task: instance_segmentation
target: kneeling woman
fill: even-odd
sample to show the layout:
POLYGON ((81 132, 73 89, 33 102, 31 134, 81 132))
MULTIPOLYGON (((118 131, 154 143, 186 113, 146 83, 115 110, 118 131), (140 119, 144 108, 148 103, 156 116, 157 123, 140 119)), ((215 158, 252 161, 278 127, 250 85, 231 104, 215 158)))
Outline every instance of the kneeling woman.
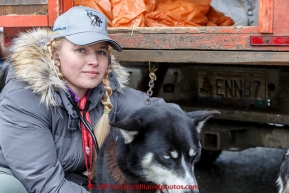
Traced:
MULTIPOLYGON (((56 19, 52 33, 49 29, 39 29, 26 33, 21 34, 15 41, 11 49, 9 60, 11 64, 4 88, 0 96, 0 192, 19 193, 31 192, 36 193, 84 193, 88 192, 82 185, 88 182, 88 188, 92 188, 91 181, 93 176, 94 138, 87 130, 87 122, 95 128, 95 134, 99 146, 109 131, 109 121, 123 120, 131 113, 145 104, 146 94, 125 86, 129 76, 110 54, 110 46, 118 51, 122 50, 119 44, 107 36, 107 22, 104 15, 97 11, 87 7, 79 6, 71 9, 56 19), (83 180, 79 174, 87 170, 87 175, 83 180), (85 120, 81 121, 81 115, 85 120)), ((163 103, 162 99, 153 98, 151 103, 163 103)))

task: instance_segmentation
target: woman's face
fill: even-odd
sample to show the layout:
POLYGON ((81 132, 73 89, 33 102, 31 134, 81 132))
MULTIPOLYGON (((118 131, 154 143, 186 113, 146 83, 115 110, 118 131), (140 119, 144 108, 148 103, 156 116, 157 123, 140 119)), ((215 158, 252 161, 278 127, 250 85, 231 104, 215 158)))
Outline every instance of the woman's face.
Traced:
POLYGON ((67 81, 67 85, 76 93, 78 97, 82 98, 88 89, 96 87, 101 81, 104 76, 108 66, 108 42, 101 42, 86 46, 79 46, 74 44, 67 40, 64 40, 62 45, 60 49, 56 53, 60 61, 59 65, 61 73, 62 73, 67 81))

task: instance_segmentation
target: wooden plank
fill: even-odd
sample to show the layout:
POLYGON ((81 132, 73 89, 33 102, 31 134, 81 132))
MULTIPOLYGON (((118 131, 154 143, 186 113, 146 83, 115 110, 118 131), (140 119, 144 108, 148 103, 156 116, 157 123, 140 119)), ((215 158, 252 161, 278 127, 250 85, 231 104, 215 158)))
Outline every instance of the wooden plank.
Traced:
POLYGON ((7 47, 11 46, 11 44, 14 38, 18 36, 17 35, 23 32, 28 32, 26 31, 33 29, 30 27, 31 28, 23 27, 5 27, 4 30, 4 46, 7 47))
POLYGON ((38 4, 47 4, 48 0, 0 0, 0 5, 28 5, 35 4, 33 5, 38 4))
POLYGON ((287 0, 275 0, 274 7, 274 34, 278 33, 279 34, 288 35, 289 33, 289 13, 288 15, 289 1, 287 0))
POLYGON ((130 33, 128 28, 109 29, 110 36, 119 43, 120 43, 123 48, 148 49, 218 49, 216 50, 223 49, 227 50, 242 49, 251 49, 249 38, 249 34, 258 34, 258 27, 237 27, 198 27, 176 28, 136 28, 132 31, 130 33))
POLYGON ((118 27, 114 28, 110 27, 108 29, 109 34, 125 34, 128 36, 132 36, 135 34, 157 34, 159 35, 164 34, 162 35, 171 34, 217 34, 215 33, 222 34, 226 34, 231 33, 235 34, 246 33, 244 34, 251 33, 258 33, 258 27, 254 26, 229 26, 223 27, 218 26, 216 27, 137 27, 133 28, 123 27, 118 27))
POLYGON ((0 26, 5 27, 31 27, 44 26, 48 26, 48 16, 46 15, 38 15, 20 16, 14 15, 12 16, 0 16, 0 26))
POLYGON ((60 0, 61 4, 60 2, 61 8, 61 13, 59 14, 61 14, 69 10, 73 5, 73 0, 60 0))
POLYGON ((58 8, 57 3, 56 1, 58 0, 48 0, 48 24, 49 26, 53 26, 54 22, 59 14, 59 6, 58 8))
POLYGON ((273 33, 273 19, 274 9, 273 4, 274 0, 259 0, 259 7, 258 20, 259 32, 262 33, 273 33))
POLYGON ((267 65, 272 66, 276 65, 281 66, 289 66, 289 54, 285 52, 264 52, 228 51, 191 51, 169 50, 124 50, 121 52, 113 52, 116 57, 119 61, 128 62, 144 62, 183 63, 187 63, 194 64, 192 63, 209 64, 226 64, 230 65, 234 64, 239 65, 267 65))
POLYGON ((287 51, 289 50, 289 46, 274 46, 270 45, 262 46, 250 46, 250 36, 262 36, 258 33, 218 33, 218 31, 215 33, 193 34, 162 34, 164 35, 156 34, 138 34, 134 33, 133 35, 123 33, 115 34, 110 34, 110 37, 119 43, 123 48, 128 49, 144 49, 161 50, 159 49, 168 50, 176 50, 174 49, 183 50, 248 50, 262 50, 287 51))
POLYGON ((0 16, 3 15, 12 15, 10 14, 17 15, 47 15, 47 4, 43 5, 24 5, 4 6, 0 6, 0 16))

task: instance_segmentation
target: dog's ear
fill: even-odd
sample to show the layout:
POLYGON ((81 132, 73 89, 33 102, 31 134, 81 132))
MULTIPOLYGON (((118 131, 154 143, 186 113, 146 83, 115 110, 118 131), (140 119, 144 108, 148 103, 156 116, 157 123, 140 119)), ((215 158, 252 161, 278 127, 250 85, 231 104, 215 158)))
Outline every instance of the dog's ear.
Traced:
POLYGON ((131 119, 129 120, 122 121, 116 122, 110 122, 111 125, 116 127, 120 128, 121 133, 124 139, 126 144, 128 144, 132 142, 134 138, 138 133, 139 128, 140 130, 141 124, 142 124, 140 119, 131 119))
POLYGON ((217 115, 221 114, 220 113, 219 111, 213 110, 211 111, 197 111, 186 113, 193 119, 194 119, 196 126, 197 131, 200 133, 201 131, 201 129, 206 121, 211 117, 217 115))

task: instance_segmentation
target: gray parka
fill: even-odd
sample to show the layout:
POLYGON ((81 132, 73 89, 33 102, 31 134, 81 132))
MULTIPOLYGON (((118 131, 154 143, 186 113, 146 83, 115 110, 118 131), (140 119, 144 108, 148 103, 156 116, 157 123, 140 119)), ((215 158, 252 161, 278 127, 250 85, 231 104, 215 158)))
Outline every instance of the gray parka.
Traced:
MULTIPOLYGON (((73 109, 66 95, 67 90, 64 82, 57 77, 52 63, 44 49, 46 42, 50 40, 50 30, 44 29, 39 29, 26 33, 22 34, 16 40, 11 48, 11 66, 6 81, 6 85, 0 95, 0 167, 10 168, 18 179, 22 182, 28 192, 39 193, 86 193, 87 191, 82 187, 65 179, 64 176, 65 172, 81 171, 85 170, 82 147, 81 132, 79 128, 79 118, 77 114, 73 109)), ((109 69, 111 72, 109 76, 111 87, 113 91, 111 98, 113 109, 109 116, 111 121, 122 120, 137 109, 145 105, 146 94, 128 87, 124 86, 128 78, 127 74, 123 68, 113 59, 109 69)), ((94 126, 102 115, 103 107, 100 101, 105 92, 103 85, 99 85, 91 91, 89 111, 93 125, 94 126)), ((164 102, 162 99, 153 98, 152 103, 164 102)))

